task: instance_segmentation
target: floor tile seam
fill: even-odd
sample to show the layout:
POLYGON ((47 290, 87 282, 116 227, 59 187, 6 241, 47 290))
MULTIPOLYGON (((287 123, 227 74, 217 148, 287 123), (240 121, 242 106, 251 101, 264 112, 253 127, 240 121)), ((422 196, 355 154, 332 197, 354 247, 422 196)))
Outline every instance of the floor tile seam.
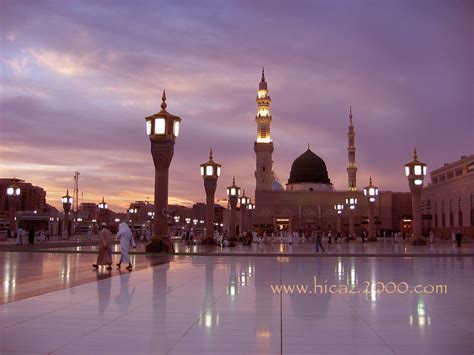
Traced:
MULTIPOLYGON (((49 294, 50 293, 61 291, 84 285, 90 284, 94 282, 98 282, 103 280, 104 279, 100 280, 94 279, 92 280, 86 280, 85 282, 78 284, 69 286, 65 285, 57 285, 47 286, 50 287, 57 287, 57 289, 37 295, 31 296, 33 297, 28 297, 17 299, 7 302, 4 303, 0 302, 0 306, 24 300, 49 294)), ((148 269, 162 265, 163 264, 158 264, 160 265, 150 266, 146 266, 137 270, 132 272, 137 272, 144 271, 148 269)), ((122 275, 120 274, 111 274, 111 276, 107 277, 103 279, 110 278, 120 276, 122 275)), ((87 268, 86 266, 83 268, 87 268)), ((142 281, 140 282, 144 282, 146 281, 142 281)))
POLYGON ((53 350, 47 353, 51 355, 63 348, 91 334, 96 331, 109 325, 113 322, 114 322, 126 316, 133 311, 131 310, 122 314, 115 318, 110 320, 107 322, 101 325, 99 325, 90 331, 72 339, 68 342, 53 350))
POLYGON ((167 349, 165 353, 166 355, 170 353, 175 346, 190 332, 192 328, 196 326, 201 319, 202 321, 203 316, 207 313, 208 310, 212 308, 219 302, 221 298, 225 296, 224 291, 221 296, 217 298, 215 302, 210 306, 207 308, 205 312, 200 314, 197 320, 193 323, 191 325, 185 332, 171 347, 167 349))
MULTIPOLYGON (((136 310, 135 308, 131 309, 124 313, 95 328, 93 330, 73 339, 69 342, 50 352, 47 354, 53 354, 63 348, 89 335, 94 332, 111 324, 111 323, 116 321, 128 315, 136 310)), ((94 299, 99 297, 95 297, 91 299, 94 299)), ((142 271, 146 271, 144 270, 139 270, 142 271)), ((139 307, 143 307, 143 304, 142 306, 139 307)))
POLYGON ((390 351, 392 351, 393 354, 396 354, 396 352, 392 347, 384 338, 379 332, 372 327, 370 323, 366 318, 361 316, 361 318, 366 324, 377 336, 390 351))
MULTIPOLYGON (((25 300, 29 300, 37 297, 41 297, 55 292, 59 292, 73 288, 79 287, 90 284, 94 282, 98 282, 103 280, 95 280, 77 285, 74 285, 69 287, 65 287, 38 295, 17 300, 12 301, 5 304, 9 304, 25 300)), ((88 298, 87 298, 72 304, 70 304, 62 308, 56 309, 44 314, 38 316, 40 317, 47 314, 58 311, 63 310, 72 306, 75 306, 98 298, 98 296, 93 296, 88 298)), ((111 294, 115 291, 119 291, 122 285, 115 285, 111 290, 111 294)), ((143 280, 141 281, 137 281, 133 286, 147 281, 143 280)), ((143 270, 138 270, 136 272, 145 271, 143 270)), ((0 304, 0 308, 3 305, 3 304, 0 304)), ((115 276, 121 276, 119 273, 118 275, 115 276)), ((34 319, 33 317, 29 320, 34 319)), ((108 278, 115 277, 112 276, 108 278)), ((12 324, 15 325, 17 324, 12 324)))
MULTIPOLYGON (((167 291, 166 291, 165 295, 167 295, 179 288, 192 281, 196 279, 194 278, 195 279, 192 278, 174 287, 167 291)), ((164 295, 158 295, 160 296, 152 297, 150 301, 146 302, 146 303, 136 307, 137 308, 133 308, 133 311, 137 311, 141 308, 144 307, 149 304, 154 302, 155 300, 159 299, 159 298, 164 295)))
POLYGON ((8 328, 24 323, 41 317, 55 312, 63 310, 74 305, 76 305, 82 303, 82 301, 80 302, 75 303, 56 309, 52 310, 47 312, 33 317, 10 325, 6 327, 4 327, 4 329, 8 328))

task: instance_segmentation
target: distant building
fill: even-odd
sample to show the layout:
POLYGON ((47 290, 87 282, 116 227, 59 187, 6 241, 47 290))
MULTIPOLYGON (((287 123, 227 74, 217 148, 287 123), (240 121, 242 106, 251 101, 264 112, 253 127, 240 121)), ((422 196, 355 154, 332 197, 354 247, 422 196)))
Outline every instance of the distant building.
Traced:
MULTIPOLYGON (((357 198, 358 202, 354 212, 354 227, 357 235, 368 226, 368 202, 361 189, 357 189, 356 179, 357 175, 355 133, 352 110, 349 111, 349 121, 347 135, 348 164, 347 168, 348 184, 347 190, 336 191, 330 179, 326 164, 323 159, 312 151, 308 145, 307 150, 294 160, 285 189, 276 179, 273 169, 273 159, 274 143, 271 137, 272 114, 270 109, 271 99, 263 71, 257 92, 257 113, 255 119, 257 127, 257 132, 254 144, 254 151, 256 155, 256 164, 255 177, 256 181, 255 200, 255 209, 252 219, 253 227, 260 230, 275 231, 290 231, 301 230, 307 233, 319 228, 326 232, 331 230, 335 233, 337 221, 337 215, 334 209, 334 204, 344 204, 347 197, 351 196, 357 198)), ((399 230, 409 232, 411 225, 411 193, 381 191, 376 201, 375 208, 375 224, 378 232, 399 230)), ((342 215, 342 233, 349 233, 349 219, 346 206, 342 215)))
POLYGON ((46 191, 42 187, 36 186, 23 180, 8 178, 0 178, 0 214, 8 214, 9 208, 6 191, 8 187, 15 183, 21 190, 18 209, 20 211, 34 211, 41 212, 45 211, 48 207, 46 203, 46 191))
POLYGON ((459 230, 465 235, 474 236, 474 155, 463 156, 458 160, 435 170, 430 173, 431 181, 423 190, 422 195, 422 205, 424 221, 424 230, 432 229, 436 235, 441 236, 449 237, 453 231, 459 230))
POLYGON ((95 203, 84 203, 84 202, 80 204, 78 217, 82 217, 83 219, 87 221, 91 221, 98 218, 98 205, 95 203))

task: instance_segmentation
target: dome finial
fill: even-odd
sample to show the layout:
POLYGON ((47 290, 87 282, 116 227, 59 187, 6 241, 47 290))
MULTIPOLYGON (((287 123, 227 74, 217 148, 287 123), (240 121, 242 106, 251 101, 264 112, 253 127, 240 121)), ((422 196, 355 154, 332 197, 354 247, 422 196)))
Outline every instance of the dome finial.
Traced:
POLYGON ((213 159, 212 146, 210 149, 209 155, 209 159, 212 160, 213 159))
POLYGON ((264 82, 265 80, 264 68, 262 65, 262 72, 261 81, 264 82))
POLYGON ((161 107, 163 111, 166 110, 167 106, 166 101, 166 94, 164 89, 163 91, 162 98, 162 102, 161 107))

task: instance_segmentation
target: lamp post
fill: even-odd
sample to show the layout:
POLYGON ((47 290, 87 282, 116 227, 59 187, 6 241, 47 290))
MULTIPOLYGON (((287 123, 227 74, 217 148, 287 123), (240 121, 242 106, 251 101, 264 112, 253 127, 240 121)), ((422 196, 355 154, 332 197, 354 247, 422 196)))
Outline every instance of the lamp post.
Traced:
POLYGON ((247 206, 248 212, 249 210, 248 217, 248 224, 251 231, 253 228, 253 212, 255 209, 255 204, 250 201, 247 206))
POLYGON ((343 204, 335 204, 334 207, 337 213, 337 233, 342 233, 342 223, 341 219, 344 206, 343 204))
POLYGON ((244 189, 243 194, 243 195, 239 197, 240 206, 241 220, 241 233, 246 230, 247 230, 247 206, 250 202, 250 198, 249 198, 245 195, 245 191, 244 189))
POLYGON ((9 213, 10 221, 9 226, 11 233, 12 236, 15 235, 16 227, 16 221, 15 217, 19 198, 21 194, 21 190, 20 187, 15 183, 19 180, 13 178, 13 184, 7 188, 6 192, 8 197, 8 201, 9 213))
POLYGON ((413 161, 405 164, 405 175, 407 176, 410 190, 412 194, 412 233, 414 238, 413 245, 426 245, 426 242, 422 235, 422 225, 421 202, 421 194, 423 186, 423 181, 426 174, 427 167, 425 163, 418 161, 416 149, 414 149, 413 161))
POLYGON ((355 238, 354 227, 354 211, 356 207, 357 203, 357 198, 356 198, 351 195, 346 199, 346 204, 349 208, 349 238, 351 239, 355 238))
POLYGON ((375 230, 375 217, 374 212, 376 199, 378 195, 378 188, 372 184, 372 178, 370 177, 369 181, 369 185, 364 188, 364 194, 367 198, 368 202, 369 227, 368 228, 368 241, 377 241, 375 230))
POLYGON ((69 236, 70 232, 69 223, 69 215, 71 207, 73 202, 73 198, 69 195, 68 190, 67 191, 66 195, 62 197, 61 201, 62 201, 64 213, 65 214, 63 230, 66 230, 69 236))
POLYGON ((204 182, 204 186, 206 194, 206 238, 210 238, 213 239, 214 229, 214 201, 218 178, 221 172, 221 165, 213 161, 212 149, 210 149, 209 157, 208 161, 200 165, 201 176, 203 177, 204 182))
POLYGON ((228 196, 231 209, 230 220, 230 229, 229 234, 230 238, 236 238, 236 231, 235 224, 236 214, 236 210, 238 199, 240 192, 240 187, 238 187, 235 183, 235 178, 234 176, 232 185, 227 188, 227 194, 228 196))
POLYGON ((131 221, 132 225, 132 231, 133 229, 133 224, 138 221, 137 215, 138 213, 138 209, 134 207, 130 207, 127 211, 129 215, 129 220, 131 221))
POLYGON ((168 197, 169 167, 173 158, 175 141, 179 134, 181 118, 167 112, 166 95, 163 90, 161 111, 151 116, 146 117, 146 128, 151 144, 151 152, 155 168, 154 206, 155 210, 154 229, 152 240, 146 247, 146 252, 158 252, 162 251, 169 252, 174 252, 174 248, 168 234, 168 220, 167 216, 168 212, 168 197))
POLYGON ((108 204, 105 202, 104 197, 103 197, 101 202, 98 204, 99 212, 99 224, 106 223, 107 223, 106 212, 107 214, 108 204))

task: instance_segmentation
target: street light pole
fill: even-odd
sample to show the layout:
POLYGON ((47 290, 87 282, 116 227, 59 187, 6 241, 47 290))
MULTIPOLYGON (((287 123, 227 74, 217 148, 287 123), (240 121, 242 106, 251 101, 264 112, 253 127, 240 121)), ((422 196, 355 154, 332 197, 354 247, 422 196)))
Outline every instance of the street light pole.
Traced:
POLYGON ((64 215, 65 213, 63 230, 67 230, 68 236, 70 235, 69 220, 69 215, 71 207, 73 202, 73 198, 69 195, 68 190, 67 191, 66 195, 62 197, 62 201, 64 213, 64 215))
POLYGON ((367 198, 368 204, 368 213, 369 217, 368 226, 368 241, 377 241, 375 230, 375 212, 374 214, 375 206, 375 202, 378 195, 378 188, 372 184, 372 178, 370 177, 368 186, 364 188, 364 194, 367 198))
POLYGON ((423 187, 423 181, 426 174, 427 167, 425 163, 421 162, 417 159, 417 153, 415 148, 414 151, 413 161, 405 164, 405 173, 408 179, 409 187, 412 194, 412 233, 414 238, 413 245, 426 245, 426 241, 422 235, 422 225, 421 202, 421 195, 423 187))
POLYGON ((16 229, 16 219, 15 219, 18 202, 19 198, 21 194, 21 188, 16 185, 17 179, 13 178, 13 184, 9 187, 7 189, 8 202, 10 222, 9 221, 9 226, 11 233, 12 236, 15 235, 16 229))
POLYGON ((341 232, 342 234, 342 225, 341 218, 342 212, 344 208, 344 205, 342 204, 337 204, 333 206, 337 213, 337 228, 336 232, 340 234, 341 232))
POLYGON ((243 193, 243 194, 239 199, 240 204, 241 220, 241 233, 246 230, 247 230, 247 205, 250 201, 250 199, 249 198, 245 196, 245 189, 243 193))
POLYGON ((349 195, 349 196, 346 200, 346 204, 349 208, 349 237, 350 239, 355 238, 354 219, 354 211, 356 207, 357 203, 357 198, 356 198, 351 195, 349 195))
POLYGON ((231 208, 230 221, 230 238, 236 238, 236 230, 235 226, 236 214, 236 210, 238 199, 240 192, 240 187, 238 187, 235 183, 235 178, 234 176, 232 185, 227 188, 227 194, 229 199, 229 203, 231 208))
POLYGON ((213 161, 212 149, 210 149, 209 157, 208 161, 200 165, 201 175, 204 181, 204 186, 206 194, 206 238, 212 240, 213 240, 214 228, 214 207, 215 193, 217 185, 217 180, 221 173, 221 165, 213 161))
POLYGON ((151 116, 146 117, 146 127, 151 145, 151 152, 155 168, 155 183, 154 192, 155 204, 154 233, 151 241, 146 247, 146 252, 159 252, 164 251, 170 253, 175 251, 168 234, 168 197, 169 167, 173 158, 175 141, 179 134, 181 118, 177 116, 172 115, 165 110, 167 108, 165 91, 163 91, 161 109, 161 111, 151 116))

